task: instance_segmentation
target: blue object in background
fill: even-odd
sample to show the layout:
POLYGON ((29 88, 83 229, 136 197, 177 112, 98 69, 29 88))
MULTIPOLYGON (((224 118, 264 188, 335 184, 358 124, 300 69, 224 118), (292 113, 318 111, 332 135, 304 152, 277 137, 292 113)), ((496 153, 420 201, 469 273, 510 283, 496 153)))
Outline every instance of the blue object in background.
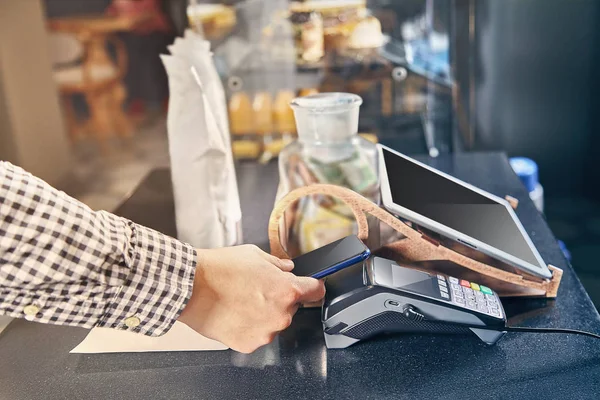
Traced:
POLYGON ((407 43, 411 55, 407 60, 410 68, 419 73, 430 78, 436 77, 445 80, 450 80, 449 48, 445 48, 437 50, 433 49, 429 40, 425 39, 417 39, 407 43))
POLYGON ((538 166, 533 160, 523 157, 514 157, 509 159, 510 165, 528 191, 530 196, 536 207, 542 214, 544 211, 544 193, 543 188, 539 182, 538 177, 538 166))
POLYGON ((535 191, 537 185, 539 182, 538 171, 538 167, 536 163, 532 160, 528 158, 522 157, 514 157, 509 160, 512 168, 523 183, 529 192, 535 191))
POLYGON ((567 248, 564 242, 560 240, 558 240, 559 247, 560 247, 566 259, 570 262, 571 262, 571 254, 569 250, 567 248))

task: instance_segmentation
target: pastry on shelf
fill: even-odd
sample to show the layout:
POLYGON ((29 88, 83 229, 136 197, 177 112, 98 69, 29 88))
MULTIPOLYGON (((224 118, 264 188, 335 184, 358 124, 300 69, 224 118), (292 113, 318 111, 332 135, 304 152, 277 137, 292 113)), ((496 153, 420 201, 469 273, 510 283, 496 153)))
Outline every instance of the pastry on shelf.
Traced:
POLYGON ((368 15, 365 0, 330 0, 326 1, 318 1, 292 2, 290 6, 291 13, 299 13, 316 12, 321 16, 323 23, 324 46, 326 50, 346 48, 348 39, 357 24, 368 15))
POLYGON ((359 18, 366 14, 366 0, 321 0, 319 1, 291 2, 290 6, 290 12, 309 12, 313 11, 317 12, 322 16, 324 28, 327 29, 359 18))
POLYGON ((384 37, 382 33, 381 23, 375 16, 367 16, 358 22, 354 27, 348 39, 348 48, 355 49, 376 48, 382 46, 384 43, 384 37))
POLYGON ((325 30, 325 48, 328 50, 353 49, 353 50, 377 48, 384 44, 384 36, 382 32, 380 21, 375 17, 371 15, 365 15, 365 16, 325 30))
POLYGON ((294 42, 296 51, 296 62, 299 64, 307 64, 319 62, 323 58, 324 54, 323 20, 320 14, 316 12, 308 11, 310 12, 292 12, 290 16, 290 21, 292 25, 294 42))
POLYGON ((234 26, 236 22, 236 16, 234 8, 219 4, 198 4, 194 2, 187 7, 187 16, 190 27, 200 27, 204 33, 208 38, 216 36, 221 32, 234 26))

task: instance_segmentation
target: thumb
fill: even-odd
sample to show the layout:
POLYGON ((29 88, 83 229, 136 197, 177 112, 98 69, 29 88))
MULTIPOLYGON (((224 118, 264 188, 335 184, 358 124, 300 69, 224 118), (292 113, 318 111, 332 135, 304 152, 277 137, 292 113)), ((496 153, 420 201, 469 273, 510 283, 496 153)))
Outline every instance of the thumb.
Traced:
POLYGON ((263 251, 262 255, 266 260, 283 271, 285 272, 289 272, 293 270, 294 266, 294 264, 292 260, 286 259, 281 259, 268 253, 264 252, 263 251))
POLYGON ((299 303, 309 303, 316 302, 320 300, 324 297, 325 293, 325 289, 324 282, 310 277, 296 277, 296 283, 300 289, 300 296, 299 303))

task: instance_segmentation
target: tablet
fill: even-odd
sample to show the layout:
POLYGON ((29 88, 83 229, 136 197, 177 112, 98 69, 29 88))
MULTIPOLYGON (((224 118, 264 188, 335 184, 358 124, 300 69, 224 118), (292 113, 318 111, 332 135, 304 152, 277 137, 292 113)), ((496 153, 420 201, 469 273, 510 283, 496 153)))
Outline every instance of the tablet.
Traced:
POLYGON ((441 237, 443 244, 471 257, 495 266, 510 270, 512 268, 541 278, 551 278, 552 274, 543 260, 511 207, 507 201, 408 157, 385 146, 378 144, 382 199, 383 204, 386 209, 397 216, 413 223, 427 232, 431 231, 441 237), (496 262, 486 262, 490 258, 496 262))

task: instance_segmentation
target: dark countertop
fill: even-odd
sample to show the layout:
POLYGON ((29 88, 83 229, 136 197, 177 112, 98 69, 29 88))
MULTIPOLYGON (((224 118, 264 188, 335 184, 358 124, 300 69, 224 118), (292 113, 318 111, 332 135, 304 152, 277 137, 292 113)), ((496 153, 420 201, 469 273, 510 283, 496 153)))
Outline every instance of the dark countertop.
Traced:
MULTIPOLYGON (((0 399, 79 399, 84 398, 213 399, 358 398, 363 399, 438 398, 475 399, 488 398, 517 399, 598 398, 600 391, 600 345, 592 339, 568 335, 509 333, 496 346, 488 347, 475 338, 425 335, 400 335, 368 341, 343 350, 326 350, 321 330, 318 310, 299 310, 291 327, 271 344, 250 355, 242 355, 232 351, 73 355, 67 354, 88 332, 78 328, 42 325, 21 320, 13 322, 0 336, 0 399)), ((566 261, 545 221, 535 209, 517 178, 512 172, 504 155, 497 153, 472 153, 444 157, 426 162, 502 197, 508 193, 521 201, 517 213, 545 261, 563 269, 564 273, 557 300, 505 300, 504 304, 511 324, 536 327, 566 327, 600 332, 600 318, 570 265, 566 261)), ((276 191, 277 165, 241 164, 238 171, 243 208, 244 240, 267 248, 267 222, 276 191)), ((174 234, 173 207, 168 170, 156 170, 147 177, 129 199, 122 204, 117 213, 169 234, 174 234)))

